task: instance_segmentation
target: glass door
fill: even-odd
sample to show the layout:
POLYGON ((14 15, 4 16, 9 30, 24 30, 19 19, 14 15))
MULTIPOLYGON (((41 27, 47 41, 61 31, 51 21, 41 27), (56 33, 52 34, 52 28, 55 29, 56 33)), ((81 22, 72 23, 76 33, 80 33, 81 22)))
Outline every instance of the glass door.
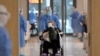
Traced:
POLYGON ((67 16, 68 15, 70 15, 72 11, 71 8, 73 5, 73 0, 66 0, 66 13, 67 15, 66 16, 66 23, 65 21, 66 25, 66 33, 69 34, 73 33, 73 31, 71 27, 71 19, 73 19, 69 16, 67 16))
POLYGON ((62 8, 61 10, 62 6, 61 1, 63 0, 51 0, 54 2, 52 3, 51 1, 51 4, 54 4, 50 6, 52 6, 53 10, 53 13, 58 17, 61 24, 62 26, 62 8))
MULTIPOLYGON (((71 34, 73 33, 73 31, 71 27, 71 17, 66 15, 72 14, 70 13, 72 12, 71 8, 74 4, 73 5, 73 0, 53 0, 53 3, 52 2, 53 6, 51 5, 53 8, 53 13, 57 15, 59 18, 59 20, 62 26, 62 30, 64 33, 71 34)), ((52 0, 51 0, 51 1, 52 1, 52 0)))

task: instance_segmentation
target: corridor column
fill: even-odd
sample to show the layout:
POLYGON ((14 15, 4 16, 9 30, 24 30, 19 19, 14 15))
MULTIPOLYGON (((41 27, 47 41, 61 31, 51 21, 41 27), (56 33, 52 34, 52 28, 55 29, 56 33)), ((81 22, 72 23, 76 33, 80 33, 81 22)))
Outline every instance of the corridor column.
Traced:
POLYGON ((91 19, 90 17, 91 21, 91 29, 90 27, 91 31, 91 35, 90 33, 91 37, 91 55, 89 56, 100 56, 100 0, 90 0, 91 4, 90 2, 91 10, 90 15, 91 19))

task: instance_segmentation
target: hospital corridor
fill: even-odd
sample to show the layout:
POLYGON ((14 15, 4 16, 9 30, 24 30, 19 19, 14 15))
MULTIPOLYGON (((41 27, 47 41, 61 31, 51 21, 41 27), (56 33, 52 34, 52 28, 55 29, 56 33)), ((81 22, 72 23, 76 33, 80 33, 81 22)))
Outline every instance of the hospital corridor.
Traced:
MULTIPOLYGON (((64 51, 63 49, 64 53, 64 56, 87 56, 86 52, 83 48, 83 43, 81 42, 76 38, 74 38, 70 36, 66 37, 65 36, 63 40, 63 44, 64 46, 63 45, 64 51)), ((40 42, 38 38, 39 37, 34 37, 30 39, 28 39, 30 40, 26 43, 24 53, 25 51, 25 56, 40 56, 40 42)))
POLYGON ((100 56, 100 17, 100 0, 8 0, 0 0, 0 56, 100 56))
MULTIPOLYGON (((71 36, 73 35, 64 35, 62 39, 63 40, 62 44, 63 42, 63 56, 88 56, 88 54, 84 48, 84 42, 82 42, 76 37, 71 36)), ((24 48, 24 52, 25 56, 40 56, 40 49, 41 41, 39 40, 39 36, 36 36, 30 37, 30 33, 29 28, 26 29, 28 30, 26 34, 27 34, 25 38, 27 40, 24 48)), ((29 26, 28 21, 27 23, 28 27, 30 27, 30 24, 29 26)), ((89 42, 86 42, 86 39, 85 42, 87 43, 89 42)))
MULTIPOLYGON (((44 26, 48 24, 44 22, 46 22, 46 20, 44 19, 52 20, 53 18, 54 17, 54 20, 58 28, 62 30, 61 31, 65 34, 64 35, 62 38, 62 51, 60 51, 64 54, 59 56, 88 56, 88 36, 84 36, 84 32, 81 34, 83 34, 81 37, 79 34, 79 37, 77 36, 72 35, 74 34, 74 32, 73 27, 78 30, 75 31, 80 32, 82 32, 82 30, 78 24, 74 22, 74 19, 72 18, 78 17, 79 14, 83 16, 79 18, 81 18, 80 20, 83 24, 86 21, 85 18, 87 11, 87 5, 84 7, 80 7, 84 5, 86 4, 81 4, 83 2, 87 2, 85 1, 80 1, 81 3, 80 3, 76 0, 58 0, 60 1, 54 0, 43 0, 35 1, 29 0, 28 4, 29 8, 28 6, 29 9, 28 10, 29 14, 28 12, 29 17, 28 17, 29 19, 27 21, 27 26, 28 24, 27 29, 26 35, 25 37, 26 41, 23 53, 24 53, 25 56, 41 56, 41 39, 38 37, 41 37, 37 34, 39 34, 39 31, 41 31, 45 29, 45 27, 44 26), (47 16, 51 14, 50 13, 51 13, 57 16, 57 19, 56 17, 52 16, 53 17, 47 16), (71 7, 75 7, 76 9, 76 6, 78 10, 77 10, 79 12, 73 12, 73 11, 77 11, 74 8, 71 7), (46 14, 46 16, 42 16, 44 15, 46 14), (81 5, 81 6, 77 6, 80 5, 81 5), (72 11, 73 13, 72 15, 72 11), (61 9, 62 8, 64 9, 61 9), (42 20, 43 19, 45 20, 42 20)), ((85 31, 86 31, 87 34, 87 27, 85 31)), ((20 1, 20 5, 21 3, 23 1, 20 1)), ((23 6, 22 4, 21 7, 23 6)), ((24 6, 23 8, 25 8, 24 6)), ((25 11, 24 13, 26 13, 25 11)))

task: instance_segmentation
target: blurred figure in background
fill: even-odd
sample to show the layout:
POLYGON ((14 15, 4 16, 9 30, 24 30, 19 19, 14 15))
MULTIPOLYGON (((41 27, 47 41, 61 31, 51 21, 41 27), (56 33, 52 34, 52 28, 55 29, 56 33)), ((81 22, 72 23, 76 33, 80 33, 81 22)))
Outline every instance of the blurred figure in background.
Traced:
POLYGON ((31 36, 30 34, 31 38, 33 36, 32 32, 33 34, 33 29, 35 28, 35 24, 36 16, 34 12, 34 7, 29 14, 29 19, 31 26, 30 30, 31 32, 31 36))
POLYGON ((8 12, 6 7, 2 5, 0 5, 0 56, 13 56, 11 54, 12 50, 11 52, 12 46, 12 45, 10 37, 7 30, 6 30, 5 26, 7 23, 10 16, 9 12, 8 12))
POLYGON ((24 56, 24 52, 23 54, 24 51, 25 43, 25 37, 27 29, 27 25, 26 20, 23 15, 23 11, 24 10, 20 9, 20 15, 19 13, 20 19, 20 52, 21 52, 20 56, 24 56))
POLYGON ((72 7, 72 14, 70 16, 72 17, 71 26, 73 30, 73 36, 76 37, 78 32, 82 31, 81 30, 81 29, 78 22, 78 18, 80 14, 79 13, 75 7, 72 7))
POLYGON ((80 38, 79 37, 80 41, 82 41, 84 43, 83 47, 84 51, 85 49, 87 54, 88 50, 88 31, 86 21, 86 14, 83 10, 80 14, 80 19, 79 17, 80 24, 82 27, 82 33, 79 34, 80 38))
POLYGON ((82 40, 83 42, 84 32, 87 32, 87 28, 85 22, 86 24, 85 19, 86 21, 86 16, 84 11, 81 11, 80 13, 79 20, 78 18, 80 26, 82 31, 78 33, 78 36, 81 42, 82 40))

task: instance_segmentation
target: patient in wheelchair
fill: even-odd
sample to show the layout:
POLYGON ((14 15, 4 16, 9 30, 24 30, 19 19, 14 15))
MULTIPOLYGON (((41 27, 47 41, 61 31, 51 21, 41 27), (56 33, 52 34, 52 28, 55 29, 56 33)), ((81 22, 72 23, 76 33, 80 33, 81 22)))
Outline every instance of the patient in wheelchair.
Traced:
MULTIPOLYGON (((60 45, 59 36, 59 32, 61 32, 61 30, 57 28, 56 27, 54 23, 55 22, 50 21, 48 24, 48 26, 46 30, 45 29, 43 33, 40 37, 40 40, 44 41, 43 42, 43 53, 48 54, 49 47, 50 48, 52 48, 53 52, 53 56, 55 56, 57 53, 58 49, 60 49, 60 45)), ((62 35, 61 34, 61 36, 62 36, 62 35)))

